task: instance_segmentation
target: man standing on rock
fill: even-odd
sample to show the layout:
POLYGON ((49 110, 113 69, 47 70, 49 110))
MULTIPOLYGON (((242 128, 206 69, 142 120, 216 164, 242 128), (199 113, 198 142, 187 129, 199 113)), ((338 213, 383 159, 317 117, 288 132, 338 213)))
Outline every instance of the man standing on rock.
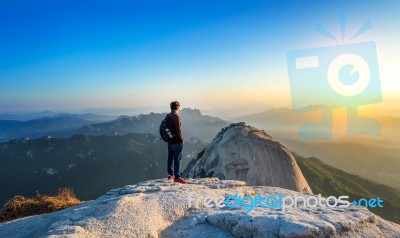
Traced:
POLYGON ((168 143, 168 161, 167 165, 168 179, 180 183, 186 184, 188 182, 179 175, 180 163, 182 158, 182 154, 184 139, 181 129, 181 118, 179 114, 180 105, 178 101, 174 101, 170 103, 171 112, 168 121, 168 126, 170 130, 174 136, 171 142, 168 143), (172 167, 173 164, 173 169, 172 167))

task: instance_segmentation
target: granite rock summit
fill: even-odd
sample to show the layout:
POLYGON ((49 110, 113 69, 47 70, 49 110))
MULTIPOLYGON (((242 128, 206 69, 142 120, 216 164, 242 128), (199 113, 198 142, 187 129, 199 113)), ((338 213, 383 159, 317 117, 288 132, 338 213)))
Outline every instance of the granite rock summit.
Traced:
POLYGON ((223 129, 216 136, 200 157, 191 161, 186 169, 183 173, 183 176, 192 178, 211 177, 216 177, 220 179, 235 180, 245 181, 247 185, 260 186, 271 186, 284 188, 300 192, 304 192, 313 193, 290 151, 283 145, 271 136, 266 133, 248 125, 241 123, 235 123, 223 129))

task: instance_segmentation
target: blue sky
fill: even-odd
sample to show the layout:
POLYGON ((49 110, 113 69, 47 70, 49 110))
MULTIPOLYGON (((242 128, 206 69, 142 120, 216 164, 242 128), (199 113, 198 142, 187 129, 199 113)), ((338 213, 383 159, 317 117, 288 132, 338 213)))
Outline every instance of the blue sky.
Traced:
POLYGON ((345 11, 348 16, 348 30, 353 32, 369 19, 375 27, 359 40, 375 40, 382 51, 383 72, 386 82, 382 81, 382 87, 388 90, 388 95, 396 95, 399 89, 393 87, 396 79, 393 60, 399 56, 399 20, 400 4, 393 1, 298 1, 101 1, 20 1, 3 0, 0 5, 0 112, 51 110, 71 110, 96 107, 128 107, 168 105, 169 100, 179 99, 184 106, 206 108, 259 105, 272 106, 290 106, 290 90, 287 75, 285 56, 288 50, 310 48, 333 44, 331 40, 313 30, 318 23, 322 23, 336 35, 339 33, 339 15, 345 11))

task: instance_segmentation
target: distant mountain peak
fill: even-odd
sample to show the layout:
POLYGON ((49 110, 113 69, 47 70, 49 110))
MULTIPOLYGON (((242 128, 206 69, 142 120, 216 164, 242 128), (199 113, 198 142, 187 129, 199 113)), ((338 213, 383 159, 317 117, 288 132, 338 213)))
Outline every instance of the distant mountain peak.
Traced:
POLYGON ((117 118, 116 119, 116 120, 127 119, 132 118, 129 116, 125 115, 121 115, 117 118))
POLYGON ((136 115, 135 117, 131 117, 126 115, 122 115, 120 116, 113 121, 117 122, 132 121, 133 118, 136 118, 136 115))
POLYGON ((187 113, 196 114, 200 116, 202 115, 201 111, 199 109, 193 108, 195 109, 189 108, 185 108, 181 109, 182 114, 183 113, 187 113))

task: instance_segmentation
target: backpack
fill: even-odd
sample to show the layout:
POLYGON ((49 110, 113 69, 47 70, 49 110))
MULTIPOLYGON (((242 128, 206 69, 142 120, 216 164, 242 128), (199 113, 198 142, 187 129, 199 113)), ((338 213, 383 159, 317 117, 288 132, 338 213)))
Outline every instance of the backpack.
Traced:
POLYGON ((171 130, 170 131, 169 123, 170 125, 169 120, 171 116, 171 114, 167 114, 166 116, 161 123, 159 131, 160 133, 161 138, 166 142, 171 142, 173 140, 174 136, 171 130))

